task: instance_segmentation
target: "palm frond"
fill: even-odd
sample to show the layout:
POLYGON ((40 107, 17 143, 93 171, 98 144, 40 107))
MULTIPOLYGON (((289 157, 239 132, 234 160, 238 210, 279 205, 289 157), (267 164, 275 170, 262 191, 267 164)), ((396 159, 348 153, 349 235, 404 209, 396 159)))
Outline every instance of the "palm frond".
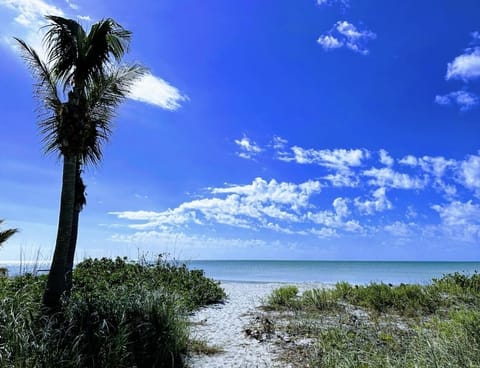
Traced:
POLYGON ((98 75, 93 82, 89 89, 89 93, 87 97, 87 108, 88 114, 85 127, 85 148, 82 156, 84 161, 94 164, 98 163, 102 158, 101 147, 102 143, 107 141, 112 131, 111 122, 115 115, 116 108, 124 101, 128 94, 132 85, 146 70, 141 66, 136 64, 130 66, 110 67, 104 75, 98 75))
POLYGON ((34 88, 34 94, 39 102, 38 113, 40 131, 42 135, 42 140, 45 146, 45 152, 51 152, 59 149, 59 144, 62 137, 59 137, 59 129, 58 118, 61 113, 63 104, 59 96, 57 85, 57 80, 49 67, 40 57, 37 52, 24 41, 18 38, 14 38, 18 43, 22 57, 31 71, 35 79, 34 88))
POLYGON ((80 61, 83 53, 81 48, 84 42, 86 35, 85 31, 79 23, 74 20, 52 15, 46 17, 50 22, 47 26, 47 31, 44 38, 44 43, 47 49, 48 62, 52 64, 52 70, 58 78, 64 81, 64 88, 70 84, 74 84, 74 72, 80 61))
POLYGON ((93 72, 103 74, 104 65, 108 63, 110 59, 111 54, 118 63, 127 51, 131 36, 131 32, 126 30, 113 20, 109 18, 108 19, 102 20, 93 25, 85 41, 88 46, 85 53, 85 65, 93 72))
MULTIPOLYGON (((18 229, 6 229, 8 230, 0 231, 0 246, 9 238, 13 235, 18 232, 18 229)), ((0 219, 0 224, 3 223, 4 220, 0 219)))
POLYGON ((41 60, 37 52, 24 41, 18 38, 14 38, 18 43, 21 54, 27 65, 34 75, 37 81, 35 85, 35 94, 43 104, 54 110, 61 104, 57 88, 57 81, 52 72, 45 62, 41 60))

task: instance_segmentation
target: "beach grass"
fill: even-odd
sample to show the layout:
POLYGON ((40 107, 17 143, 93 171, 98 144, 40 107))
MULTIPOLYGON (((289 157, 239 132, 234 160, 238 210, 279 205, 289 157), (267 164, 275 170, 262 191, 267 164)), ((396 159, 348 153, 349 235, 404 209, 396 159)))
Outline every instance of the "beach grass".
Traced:
POLYGON ((152 264, 129 262, 125 259, 86 260, 77 266, 74 272, 74 285, 71 296, 63 300, 61 311, 54 315, 45 316, 41 312, 41 297, 46 281, 46 276, 35 277, 29 274, 12 278, 0 277, 0 367, 181 367, 189 346, 188 313, 204 305, 221 301, 226 295, 217 283, 205 277, 202 271, 190 271, 183 265, 170 263, 160 259, 152 264))
POLYGON ((411 285, 403 284, 395 286, 375 283, 363 286, 356 286, 343 282, 330 289, 313 289, 294 294, 292 286, 285 286, 273 291, 264 308, 271 313, 270 319, 274 321, 277 334, 289 337, 277 341, 283 348, 282 359, 295 367, 465 367, 480 367, 480 274, 468 276, 457 273, 434 279, 430 285, 411 285), (282 300, 278 295, 289 296, 282 300))

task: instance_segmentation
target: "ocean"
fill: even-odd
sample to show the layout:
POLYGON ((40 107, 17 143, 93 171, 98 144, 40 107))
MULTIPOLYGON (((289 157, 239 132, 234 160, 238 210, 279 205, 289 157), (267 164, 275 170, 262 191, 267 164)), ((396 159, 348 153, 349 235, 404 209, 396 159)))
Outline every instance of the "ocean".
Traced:
MULTIPOLYGON (((203 269, 208 277, 220 281, 251 282, 310 283, 334 284, 340 281, 346 281, 353 284, 367 284, 371 282, 381 282, 394 284, 409 283, 426 284, 434 278, 440 278, 443 274, 458 272, 470 275, 477 271, 480 272, 480 262, 416 262, 394 261, 277 261, 255 260, 197 260, 185 262, 190 269, 203 269)), ((49 266, 45 264, 39 264, 35 267, 27 265, 23 266, 22 272, 35 272, 39 269, 39 274, 46 272, 49 266)), ((18 264, 0 264, 0 267, 7 267, 11 276, 19 274, 20 270, 18 264)))
POLYGON ((188 267, 195 269, 203 269, 208 277, 221 281, 258 282, 305 283, 315 283, 334 284, 341 281, 346 281, 353 284, 367 284, 371 282, 381 282, 395 284, 408 283, 427 284, 434 278, 439 278, 448 273, 458 272, 470 275, 476 271, 480 272, 480 262, 416 262, 394 261, 267 261, 263 260, 253 261, 249 260, 221 261, 204 260, 187 262, 188 267))

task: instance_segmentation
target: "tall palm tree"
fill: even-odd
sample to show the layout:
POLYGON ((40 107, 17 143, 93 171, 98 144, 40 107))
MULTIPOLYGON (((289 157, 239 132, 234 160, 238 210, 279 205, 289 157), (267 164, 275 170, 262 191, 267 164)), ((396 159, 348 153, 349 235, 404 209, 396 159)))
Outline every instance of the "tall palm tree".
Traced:
POLYGON ((87 33, 79 23, 74 20, 55 16, 46 16, 49 21, 44 39, 46 50, 46 61, 42 60, 34 49, 21 40, 17 39, 26 62, 36 78, 35 95, 40 100, 42 109, 39 118, 39 124, 45 146, 46 152, 57 152, 63 159, 62 186, 57 237, 54 255, 43 299, 44 306, 48 309, 54 309, 59 306, 61 296, 67 289, 67 278, 73 264, 73 256, 76 244, 76 229, 78 225, 78 212, 83 205, 77 201, 81 197, 78 192, 83 191, 80 173, 83 165, 99 163, 102 157, 102 143, 107 140, 111 134, 111 122, 119 105, 126 97, 134 81, 143 73, 144 69, 137 64, 131 65, 121 65, 120 61, 128 49, 131 34, 112 19, 106 19, 95 23, 87 33))
MULTIPOLYGON (((0 248, 6 240, 7 240, 13 235, 18 232, 18 229, 9 229, 1 231, 0 232, 0 248)), ((5 221, 2 219, 0 219, 0 224, 1 224, 5 221)))

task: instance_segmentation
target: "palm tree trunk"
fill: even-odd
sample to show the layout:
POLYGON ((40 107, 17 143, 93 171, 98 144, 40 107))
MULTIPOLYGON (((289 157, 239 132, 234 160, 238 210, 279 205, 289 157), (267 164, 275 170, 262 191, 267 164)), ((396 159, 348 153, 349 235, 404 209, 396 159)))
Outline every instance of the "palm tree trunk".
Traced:
POLYGON ((73 275, 73 266, 78 233, 79 218, 80 210, 76 207, 73 214, 72 231, 67 257, 66 272, 66 285, 65 290, 68 295, 72 289, 73 281, 72 279, 73 275))
POLYGON ((64 159, 62 185, 59 219, 59 223, 55 250, 49 274, 46 288, 43 297, 43 305, 47 310, 54 311, 60 306, 60 299, 66 288, 66 274, 67 260, 72 230, 75 201, 75 187, 77 167, 77 158, 73 155, 64 155, 64 159))
POLYGON ((83 207, 84 203, 85 194, 84 193, 85 187, 82 180, 81 175, 81 170, 80 163, 77 162, 76 174, 75 187, 75 200, 73 216, 72 223, 72 229, 69 247, 67 256, 66 271, 66 293, 69 294, 72 288, 72 278, 73 266, 78 235, 79 219, 79 215, 83 207))

